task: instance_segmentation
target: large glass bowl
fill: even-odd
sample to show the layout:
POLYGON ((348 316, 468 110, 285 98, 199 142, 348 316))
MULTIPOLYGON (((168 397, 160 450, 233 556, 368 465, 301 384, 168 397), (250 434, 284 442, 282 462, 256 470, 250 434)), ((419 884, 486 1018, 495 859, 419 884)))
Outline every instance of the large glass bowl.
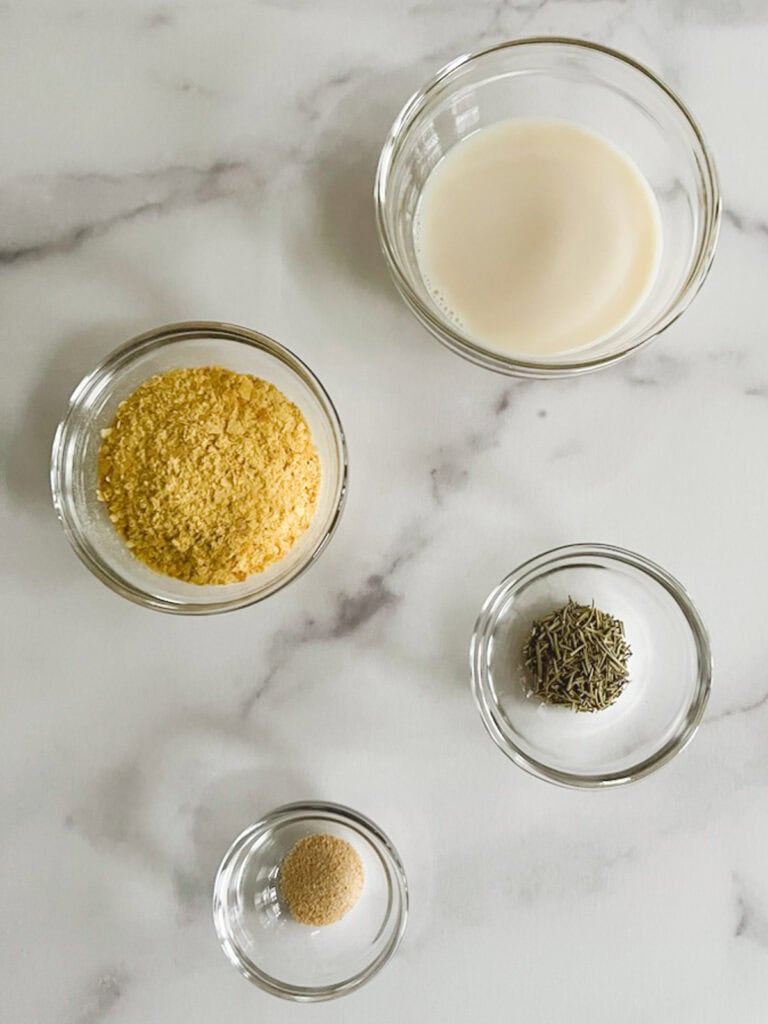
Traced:
POLYGON ((580 544, 551 550, 518 567, 491 592, 478 618, 472 638, 470 656, 473 692, 485 726, 494 742, 514 763, 540 778, 576 788, 601 788, 639 779, 667 762, 691 740, 702 718, 710 692, 712 662, 707 632, 683 585, 656 564, 630 551, 605 545, 580 544), (532 693, 521 653, 534 621, 571 599, 580 604, 591 604, 623 621, 632 654, 628 662, 629 682, 615 704, 599 712, 577 712, 568 707, 548 705, 532 693))
POLYGON ((214 885, 213 916, 218 936, 227 958, 247 979, 273 995, 301 1002, 315 1002, 343 996, 369 981, 394 954, 405 932, 408 910, 407 880, 398 853, 388 838, 370 819, 347 807, 320 801, 287 805, 276 810, 243 832, 234 842, 220 865, 214 885), (363 892, 354 907, 339 922, 322 928, 296 923, 285 906, 279 888, 279 871, 283 859, 297 842, 311 834, 331 834, 352 844, 362 861, 365 877, 363 892))
POLYGON ((697 124, 680 99, 652 72, 625 55, 596 44, 566 38, 533 38, 509 42, 451 61, 405 104, 383 146, 375 183, 376 218, 381 246, 398 290, 418 319, 449 349, 486 368, 523 377, 559 377, 585 372, 623 359, 656 336, 681 315, 702 285, 713 259, 719 228, 721 203, 714 161, 697 124), (414 226, 422 190, 434 167, 451 149, 472 133, 504 119, 568 120, 609 139, 633 160, 653 190, 660 213, 663 239, 659 270, 650 291, 626 323, 595 344, 574 351, 533 358, 493 351, 462 332, 434 300, 421 275, 414 242, 414 226))
POLYGON ((302 573, 323 551, 339 522, 346 494, 347 456, 343 431, 335 407, 319 381, 304 363, 279 343, 254 331, 232 325, 212 322, 189 322, 164 326, 140 335, 115 351, 80 382, 71 397, 69 408, 56 433, 52 451, 51 484, 54 506, 68 538, 83 563, 114 591, 147 608, 175 613, 200 614, 223 612, 254 603, 274 593, 302 573), (310 526, 284 558, 239 583, 216 586, 199 586, 156 573, 132 555, 108 518, 104 504, 96 498, 101 430, 111 425, 118 405, 148 378, 173 368, 219 365, 240 373, 251 374, 272 383, 300 408, 310 428, 321 462, 321 488, 317 508, 310 526))

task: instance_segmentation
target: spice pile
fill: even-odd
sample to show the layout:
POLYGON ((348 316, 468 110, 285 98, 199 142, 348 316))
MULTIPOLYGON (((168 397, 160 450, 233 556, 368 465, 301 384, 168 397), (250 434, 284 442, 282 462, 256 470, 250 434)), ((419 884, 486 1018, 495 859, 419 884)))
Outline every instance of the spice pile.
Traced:
POLYGON ((283 557, 311 524, 320 488, 320 461, 308 426, 300 410, 269 382, 214 366, 172 370, 145 381, 119 408, 112 427, 104 432, 99 458, 98 498, 105 503, 109 517, 133 554, 155 571, 196 585, 227 584, 241 581, 283 557))
POLYGON ((534 623, 531 633, 523 648, 523 659, 531 679, 533 693, 549 704, 567 705, 576 711, 592 712, 602 710, 614 704, 623 691, 629 679, 627 663, 632 652, 625 638, 623 622, 592 606, 580 605, 569 598, 568 603, 534 623))
POLYGON ((283 861, 279 873, 279 889, 291 915, 299 923, 318 927, 335 923, 347 914, 358 901, 364 886, 364 870, 359 856, 352 845, 343 839, 325 834, 314 834, 297 841, 283 861))

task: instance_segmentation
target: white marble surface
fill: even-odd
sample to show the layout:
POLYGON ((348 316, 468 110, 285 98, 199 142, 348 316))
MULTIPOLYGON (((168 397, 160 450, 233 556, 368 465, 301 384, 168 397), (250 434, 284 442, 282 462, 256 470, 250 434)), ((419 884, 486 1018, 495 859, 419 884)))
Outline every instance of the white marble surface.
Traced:
POLYGON ((759 1024, 768 1016, 768 678, 766 672, 765 434, 768 422, 766 141, 768 10, 765 0, 569 0, 421 2, 266 0, 6 0, 0 4, 0 414, 3 434, 2 669, 0 840, 0 1019, 6 1024, 147 1024, 152 1021, 390 1022, 759 1024), (518 384, 472 368, 431 341, 397 299, 377 249, 369 193, 380 140, 406 96, 446 59, 484 42, 537 33, 572 34, 613 44, 651 65, 683 93, 703 125, 719 162, 727 210, 714 272, 692 310, 658 342, 629 363, 576 382, 518 384), (352 475, 347 515, 330 549, 310 573, 264 605, 215 619, 188 620, 146 612, 109 593, 78 563, 52 515, 46 463, 54 426, 77 379, 116 344, 151 325, 187 318, 225 319, 262 329, 307 358, 338 403, 350 442, 352 475), (717 670, 709 712, 691 748, 655 776, 620 791, 581 794, 538 783, 507 762, 486 737, 468 691, 466 647, 476 611, 488 591, 510 567, 547 547, 587 538, 626 545, 659 561, 686 582, 711 630, 717 670), (305 796, 350 803, 380 821, 400 848, 410 877, 413 915, 401 952, 367 988, 338 1003, 303 1008, 273 1000, 242 980, 221 955, 210 921, 210 887, 217 860, 238 830, 280 802, 305 796))

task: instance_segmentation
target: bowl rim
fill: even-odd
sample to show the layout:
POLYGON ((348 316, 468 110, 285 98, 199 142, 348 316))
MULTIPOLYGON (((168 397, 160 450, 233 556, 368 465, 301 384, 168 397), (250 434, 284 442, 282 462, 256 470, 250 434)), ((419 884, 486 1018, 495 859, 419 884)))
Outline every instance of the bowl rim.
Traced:
POLYGON ((687 591, 677 579, 651 560, 627 549, 602 543, 577 543, 552 548, 524 562, 507 575, 488 595, 475 622, 469 653, 472 692, 486 730, 500 750, 519 767, 538 778, 564 787, 584 789, 605 789, 639 780, 665 764, 688 745, 701 723, 710 695, 713 661, 709 638, 703 622, 687 591), (627 565, 649 577, 671 596, 685 617, 696 646, 698 669, 696 688, 680 730, 656 751, 636 764, 621 771, 590 775, 556 769, 530 756, 505 735, 499 724, 497 707, 490 695, 490 684, 486 666, 488 647, 494 632, 498 608, 524 584, 539 576, 545 569, 590 557, 597 557, 627 565))
POLYGON ((407 879, 399 853, 385 832, 368 817, 346 805, 323 801, 302 801, 279 806, 242 831, 231 844, 221 861, 214 879, 212 910, 215 929, 221 946, 227 958, 246 979, 271 995, 301 1003, 328 1001, 354 991, 375 976, 397 951, 406 930, 409 908, 409 895, 407 879), (386 866, 393 881, 397 899, 389 901, 387 923, 396 912, 396 927, 385 948, 364 968, 342 982, 319 986, 297 986, 286 983, 263 971, 241 951, 230 935, 226 905, 221 895, 232 864, 243 848, 251 844, 265 831, 287 823, 308 819, 323 820, 345 824, 364 834, 386 866))
POLYGON ((218 614, 257 604, 300 577, 322 554, 338 527, 345 506, 348 487, 348 449, 345 435, 336 407, 321 382, 304 361, 288 348, 270 337, 252 329, 221 321, 181 321, 158 326, 135 336, 113 350, 81 379, 71 394, 66 412, 57 426, 52 445, 50 467, 50 485, 54 510, 71 545, 83 564, 112 591, 143 607, 172 614, 191 615, 218 614), (253 347, 278 360, 306 385, 316 398, 333 434, 338 465, 338 482, 332 510, 326 527, 306 557, 288 574, 260 592, 243 594, 237 597, 203 602, 189 602, 156 596, 136 586, 105 564, 79 527, 72 513, 64 484, 68 448, 78 428, 78 418, 89 397, 110 382, 110 378, 147 353, 183 341, 206 338, 229 341, 253 347))
POLYGON ((463 54, 448 62, 408 99, 395 119, 382 147, 374 183, 374 204, 379 243, 398 291, 416 317, 445 347, 476 365, 512 376, 545 379, 573 376, 603 368, 625 359, 655 339, 684 313, 706 280, 714 259, 721 224, 722 202, 718 176, 713 155, 697 122, 686 105, 673 89, 645 65, 625 53, 601 44, 569 36, 534 36, 504 41, 492 46, 463 54), (685 278, 664 313, 637 340, 615 352, 591 358, 586 355, 543 362, 510 356, 483 347, 458 331, 420 298, 401 266, 385 214, 389 179, 404 138, 430 100, 456 71, 495 53, 523 47, 544 45, 559 48, 575 47, 617 60, 645 77, 663 93, 682 115, 700 152, 697 162, 705 189, 704 225, 696 256, 685 278))

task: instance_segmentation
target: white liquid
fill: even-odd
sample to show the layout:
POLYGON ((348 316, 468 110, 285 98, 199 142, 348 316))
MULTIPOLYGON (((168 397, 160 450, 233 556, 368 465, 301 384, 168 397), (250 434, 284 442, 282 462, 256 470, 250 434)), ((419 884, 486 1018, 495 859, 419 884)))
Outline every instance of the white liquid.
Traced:
POLYGON ((609 141, 566 121, 504 121, 474 133, 449 151, 428 177, 417 209, 415 243, 420 270, 434 300, 462 331, 487 348, 515 354, 546 355, 578 348, 602 339, 624 324, 647 296, 658 269, 661 247, 660 215, 653 192, 635 164, 609 141))

